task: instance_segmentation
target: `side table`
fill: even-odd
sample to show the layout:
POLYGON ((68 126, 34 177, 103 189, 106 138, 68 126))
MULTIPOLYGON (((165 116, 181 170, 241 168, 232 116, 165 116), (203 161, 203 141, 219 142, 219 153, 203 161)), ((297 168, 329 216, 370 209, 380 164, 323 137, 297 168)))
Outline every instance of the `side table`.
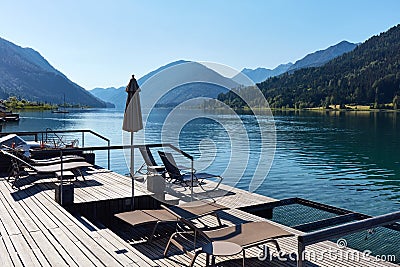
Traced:
POLYGON ((243 267, 244 267, 245 257, 245 252, 243 248, 239 245, 231 242, 219 241, 213 241, 215 242, 208 243, 202 247, 202 251, 207 254, 206 259, 206 265, 209 266, 209 260, 211 255, 212 262, 212 266, 215 266, 215 259, 218 255, 218 257, 222 257, 233 256, 243 252, 243 264, 242 262, 243 267))

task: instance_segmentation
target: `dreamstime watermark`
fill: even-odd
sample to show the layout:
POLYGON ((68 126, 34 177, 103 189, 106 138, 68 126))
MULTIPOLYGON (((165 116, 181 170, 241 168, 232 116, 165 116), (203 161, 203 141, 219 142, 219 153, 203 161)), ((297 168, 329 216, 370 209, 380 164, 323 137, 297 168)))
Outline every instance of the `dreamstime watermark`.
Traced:
MULTIPOLYGON (((207 62, 183 62, 169 67, 158 72, 141 84, 140 98, 142 103, 144 129, 135 133, 135 145, 158 143, 171 144, 186 152, 189 152, 196 157, 194 162, 197 173, 211 168, 224 178, 223 183, 234 187, 243 179, 247 180, 244 184, 248 185, 247 191, 254 192, 265 180, 272 165, 276 147, 276 133, 274 119, 266 99, 254 82, 241 72, 225 65, 207 62), (232 94, 236 100, 240 99, 240 105, 245 106, 246 115, 233 108, 229 101, 220 101, 217 95, 222 92, 232 94)), ((123 132, 123 145, 131 145, 130 133, 123 132)), ((128 168, 130 163, 130 156, 129 149, 125 149, 125 157, 128 168)))
MULTIPOLYGON (((380 262, 384 261, 391 262, 396 262, 396 255, 391 254, 385 255, 373 255, 371 250, 360 251, 353 249, 347 249, 347 240, 342 238, 336 241, 336 247, 329 247, 328 249, 324 249, 314 250, 311 248, 303 251, 301 258, 303 261, 320 262, 327 261, 342 262, 346 262, 350 261, 359 263, 360 262, 380 262)), ((278 253, 275 252, 271 253, 268 246, 264 245, 263 250, 259 253, 258 258, 261 261, 271 261, 275 260, 280 261, 296 261, 299 257, 298 252, 293 251, 289 252, 282 251, 278 253)))

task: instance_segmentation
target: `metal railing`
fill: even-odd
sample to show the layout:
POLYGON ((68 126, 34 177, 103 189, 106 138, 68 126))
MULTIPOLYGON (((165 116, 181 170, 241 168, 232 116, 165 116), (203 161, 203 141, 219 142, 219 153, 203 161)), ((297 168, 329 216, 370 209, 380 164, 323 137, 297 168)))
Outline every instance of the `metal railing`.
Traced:
MULTIPOLYGON (((2 137, 11 134, 15 134, 22 137, 23 136, 27 136, 34 137, 34 142, 40 142, 38 141, 44 142, 48 141, 49 135, 52 134, 60 138, 57 134, 62 134, 81 133, 81 145, 83 149, 85 146, 85 134, 90 134, 106 142, 109 148, 111 144, 109 139, 103 136, 102 135, 91 130, 82 129, 80 130, 55 130, 47 129, 44 131, 32 131, 10 132, 0 132, 0 137, 2 137)), ((107 154, 108 162, 108 169, 110 169, 110 150, 108 150, 108 156, 107 154)), ((71 151, 76 148, 68 148, 68 151, 71 151)), ((57 152, 57 149, 53 150, 57 152)), ((86 149, 89 150, 91 149, 86 149)))
MULTIPOLYGON (((63 154, 65 153, 91 151, 108 151, 109 154, 111 150, 138 149, 144 145, 117 145, 115 146, 107 146, 85 147, 79 148, 57 149, 54 151, 59 151, 60 155, 61 162, 60 189, 60 194, 61 205, 63 205, 62 200, 63 202, 63 154)), ((193 177, 194 169, 194 157, 189 154, 183 151, 171 144, 166 143, 164 144, 146 144, 147 147, 152 148, 160 147, 165 148, 169 148, 179 153, 191 161, 191 197, 193 200, 193 195, 194 175, 193 177)), ((132 200, 133 202, 134 189, 132 185, 132 200)), ((134 178, 132 175, 134 170, 130 170, 132 181, 134 178)), ((108 159, 108 165, 109 165, 108 169, 110 169, 110 156, 108 159)))
POLYGON ((335 238, 373 228, 381 226, 387 226, 394 223, 400 221, 400 212, 395 212, 387 214, 362 220, 341 225, 300 235, 298 237, 298 246, 297 263, 297 267, 304 267, 304 255, 305 247, 309 245, 335 238))

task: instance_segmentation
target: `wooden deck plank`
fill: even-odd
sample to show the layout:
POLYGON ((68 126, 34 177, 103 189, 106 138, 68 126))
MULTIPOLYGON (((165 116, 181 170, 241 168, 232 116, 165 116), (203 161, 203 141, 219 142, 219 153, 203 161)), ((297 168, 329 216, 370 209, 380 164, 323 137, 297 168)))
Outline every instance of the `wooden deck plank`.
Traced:
MULTIPOLYGON (((58 227, 64 229, 65 233, 59 232, 57 233, 63 236, 63 238, 73 236, 72 241, 84 240, 83 244, 88 248, 89 247, 90 249, 85 251, 89 251, 95 255, 103 262, 107 265, 122 265, 117 261, 116 261, 112 255, 109 255, 109 252, 105 250, 98 242, 99 241, 95 235, 94 238, 90 238, 81 227, 78 227, 72 215, 68 216, 63 212, 61 211, 62 207, 57 205, 57 203, 53 202, 41 194, 36 194, 37 200, 42 206, 46 206, 51 212, 52 215, 57 218, 61 218, 64 220, 57 220, 58 227)), ((83 257, 84 253, 80 250, 79 257, 83 257)), ((63 243, 63 247, 67 249, 70 247, 63 243)), ((70 242, 66 242, 71 245, 75 245, 70 242)), ((89 258, 94 256, 90 255, 89 258)))
MULTIPOLYGON (((52 220, 57 226, 51 229, 52 235, 56 238, 50 241, 56 248, 57 252, 62 254, 62 257, 66 260, 66 264, 73 265, 77 265, 69 254, 70 246, 71 244, 59 230, 59 227, 63 227, 63 223, 55 218, 63 218, 64 213, 58 212, 60 210, 55 207, 56 202, 52 203, 47 199, 42 198, 40 192, 33 190, 32 195, 34 196, 30 200, 37 203, 33 203, 32 206, 39 207, 47 207, 41 209, 42 213, 45 212, 45 215, 53 216, 52 220), (37 199, 41 199, 43 202, 48 201, 48 203, 42 203, 37 199), (51 209, 51 214, 50 212, 46 209, 51 209), (62 244, 58 243, 62 239, 62 244)), ((109 256, 109 259, 106 259, 107 252, 101 247, 97 247, 99 248, 93 250, 98 254, 102 254, 101 259, 111 265, 124 265, 114 260, 112 256, 109 256)), ((78 258, 82 262, 86 261, 83 253, 75 251, 74 258, 78 258)), ((66 227, 73 225, 72 223, 68 223, 69 220, 64 220, 64 223, 70 224, 66 227)), ((126 264, 130 264, 130 262, 125 262, 126 264)), ((93 248, 97 248, 94 245, 93 248)))
POLYGON ((14 246, 16 251, 17 251, 20 258, 24 266, 39 266, 41 265, 26 241, 22 234, 18 234, 16 235, 12 235, 11 234, 10 239, 14 246))
POLYGON ((45 256, 47 261, 48 261, 51 266, 57 265, 61 265, 66 264, 64 259, 60 254, 56 247, 53 244, 53 242, 58 242, 52 237, 51 237, 43 232, 39 231, 41 232, 34 232, 32 233, 32 237, 40 246, 41 251, 45 252, 45 256))
POLYGON ((99 258, 82 243, 83 242, 79 240, 75 242, 74 242, 77 247, 86 255, 91 262, 92 262, 93 266, 107 266, 102 262, 101 262, 99 258))
POLYGON ((6 232, 4 234, 12 235, 16 235, 21 233, 18 227, 15 223, 12 217, 9 213, 6 207, 7 204, 0 200, 0 209, 1 219, 2 221, 6 232))
POLYGON ((43 252, 38 247, 36 243, 32 238, 31 233, 34 232, 39 231, 39 229, 32 219, 32 214, 28 214, 27 209, 24 209, 22 201, 16 201, 12 198, 10 194, 5 193, 1 192, 0 197, 3 201, 8 203, 9 207, 12 207, 12 209, 15 214, 14 220, 19 220, 22 222, 17 224, 19 228, 30 247, 33 252, 40 263, 41 266, 50 266, 43 252))
MULTIPOLYGON (((143 255, 140 255, 140 253, 130 246, 114 233, 110 230, 106 228, 102 228, 97 230, 97 234, 98 233, 106 240, 107 240, 115 247, 116 251, 120 251, 124 253, 124 255, 125 255, 131 259, 137 264, 140 266, 150 265, 152 266, 156 266, 153 261, 143 255)), ((94 228, 95 226, 94 225, 92 224, 94 228)))
POLYGON ((79 248, 75 244, 63 231, 61 228, 55 228, 57 229, 52 229, 51 232, 61 245, 68 250, 68 254, 73 258, 77 265, 84 266, 94 265, 93 264, 79 248))
POLYGON ((12 262, 11 257, 8 252, 7 248, 4 242, 4 240, 2 236, 0 236, 0 266, 12 266, 12 262))
POLYGON ((14 266, 23 266, 23 264, 10 238, 10 235, 8 235, 2 220, 0 220, 0 233, 4 242, 9 258, 13 263, 14 266))
MULTIPOLYGON (((34 202, 34 198, 27 197, 22 200, 18 201, 18 204, 24 203, 25 204, 25 209, 31 211, 29 220, 36 223, 37 226, 40 231, 33 231, 30 235, 26 234, 24 236, 34 240, 35 244, 39 244, 41 247, 45 247, 47 250, 42 250, 34 249, 35 253, 36 252, 41 254, 37 257, 42 258, 42 253, 45 251, 47 255, 43 255, 51 264, 59 264, 63 262, 67 264, 75 265, 72 258, 68 255, 67 250, 59 248, 63 247, 58 243, 59 240, 52 234, 48 231, 58 227, 51 218, 47 214, 43 214, 43 209, 40 209, 40 205, 34 202), (28 203, 24 202, 27 201, 28 203), (34 208, 31 210, 29 209, 34 208)), ((27 192, 21 192, 21 194, 26 196, 27 192)))
MULTIPOLYGON (((6 193, 0 192, 0 199, 3 203, 8 211, 10 215, 14 220, 15 222, 16 218, 22 222, 23 222, 23 227, 29 232, 36 231, 40 230, 39 229, 36 224, 31 221, 30 217, 22 207, 21 208, 20 202, 18 202, 13 199, 10 194, 6 193)), ((17 223, 17 226, 21 232, 21 226, 20 227, 17 223)))
MULTIPOLYGON (((103 247, 109 243, 108 239, 102 238, 102 237, 99 233, 99 231, 89 231, 84 227, 77 227, 77 225, 73 225, 68 227, 69 230, 72 230, 70 234, 79 235, 79 238, 85 238, 85 236, 81 234, 84 232, 88 235, 89 235, 103 246, 103 247)), ((48 195, 37 195, 38 198, 43 198, 42 201, 49 201, 49 202, 46 206, 48 207, 47 208, 51 209, 53 214, 59 217, 65 216, 72 220, 76 219, 69 213, 64 209, 58 205, 54 202, 51 202, 51 200, 48 195)), ((114 257, 121 258, 119 259, 123 258, 120 254, 116 253, 115 253, 114 257)), ((115 243, 119 238, 115 235, 114 238, 113 243, 115 243)), ((129 262, 125 261, 124 264, 136 264, 133 262, 129 262)), ((73 237, 70 239, 77 238, 73 241, 78 241, 78 235, 77 237, 73 237)), ((134 257, 138 260, 141 259, 138 257, 134 257)), ((107 251, 102 251, 102 253, 107 253, 107 251)), ((122 242, 122 240, 121 240, 117 242, 122 242)), ((118 251, 118 249, 117 249, 113 251, 118 251)))

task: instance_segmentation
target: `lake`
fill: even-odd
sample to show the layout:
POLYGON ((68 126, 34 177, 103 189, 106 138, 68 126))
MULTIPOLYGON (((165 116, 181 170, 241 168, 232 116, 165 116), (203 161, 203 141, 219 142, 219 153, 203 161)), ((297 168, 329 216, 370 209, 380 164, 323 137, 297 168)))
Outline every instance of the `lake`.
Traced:
MULTIPOLYGON (((136 134, 135 143, 144 142, 153 143, 168 141, 195 156, 195 169, 224 174, 225 182, 230 183, 239 188, 247 189, 257 166, 264 171, 270 171, 266 177, 257 176, 259 186, 254 192, 278 199, 293 197, 300 197, 372 215, 377 215, 397 211, 400 207, 400 114, 392 112, 325 112, 299 111, 275 112, 274 117, 276 132, 276 150, 272 152, 273 142, 267 144, 268 151, 274 155, 270 170, 269 163, 259 159, 262 150, 260 146, 261 133, 265 130, 255 122, 253 116, 244 114, 237 116, 195 110, 181 111, 180 115, 168 121, 167 115, 169 110, 161 109, 150 112, 142 111, 147 121, 145 130, 136 134), (237 175, 235 179, 228 178, 237 175)), ((74 129, 90 129, 103 135, 110 139, 112 145, 129 144, 129 135, 121 130, 123 111, 110 109, 76 109, 67 114, 53 114, 49 111, 39 112, 21 112, 21 122, 3 125, 3 131, 22 131, 74 129)), ((122 174, 129 173, 123 151, 112 151, 111 169, 122 174)), ((96 163, 106 167, 106 152, 97 152, 96 163)), ((98 139, 87 137, 84 145, 107 145, 98 139)), ((137 152, 135 160, 137 166, 143 162, 137 152)), ((177 161, 185 161, 178 156, 177 161)))

